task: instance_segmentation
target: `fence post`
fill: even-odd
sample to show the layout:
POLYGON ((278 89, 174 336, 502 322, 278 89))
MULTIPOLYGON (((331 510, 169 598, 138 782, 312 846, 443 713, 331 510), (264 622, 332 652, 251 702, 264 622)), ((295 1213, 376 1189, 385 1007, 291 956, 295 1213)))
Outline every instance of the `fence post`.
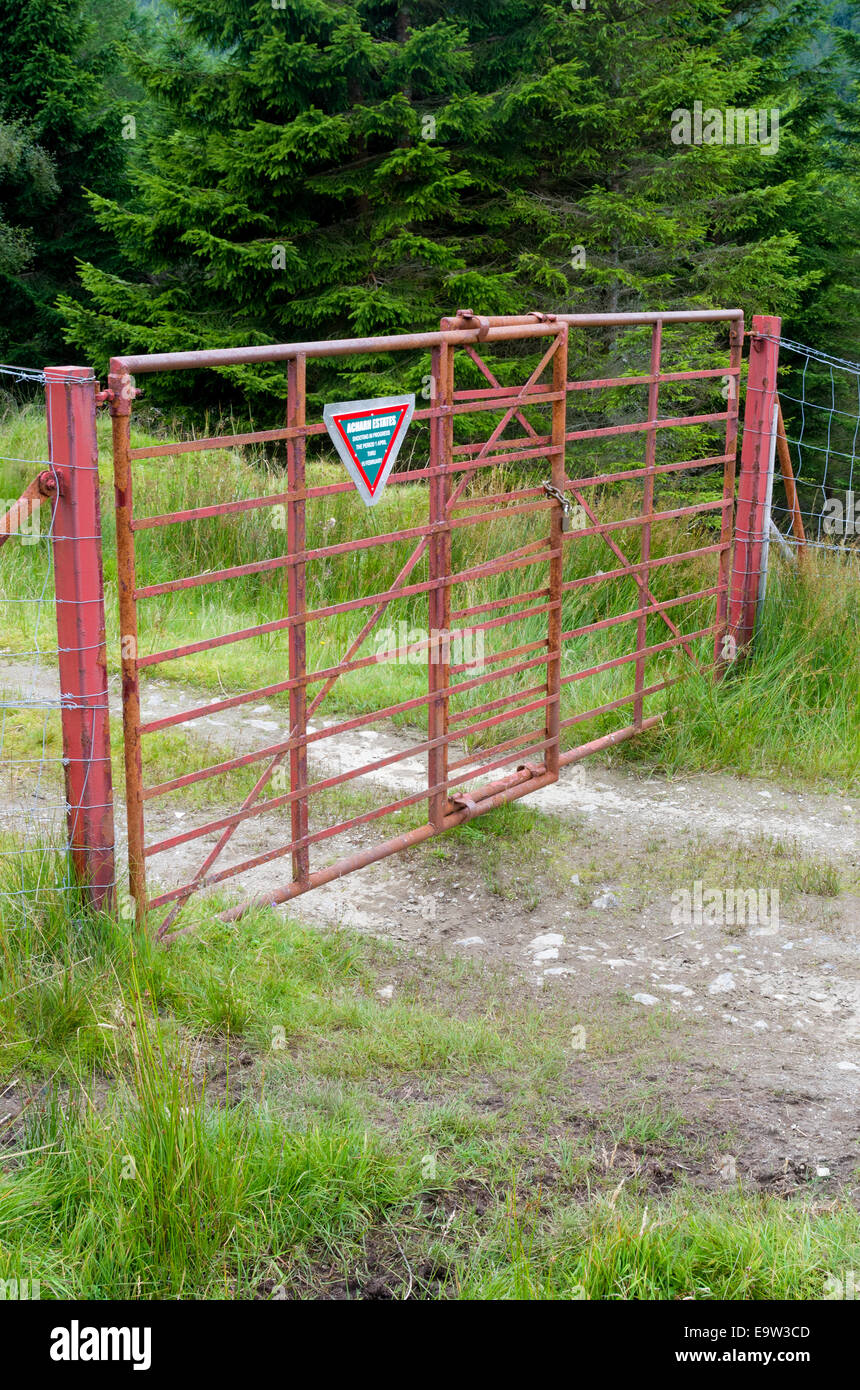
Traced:
POLYGON ((51 532, 54 564, 63 744, 69 841, 74 871, 94 907, 105 905, 113 901, 115 879, 113 802, 110 751, 98 461, 95 421, 95 378, 91 368, 76 366, 46 367, 45 372, 49 456, 58 487, 51 532))
MULTIPOLYGON (((738 654, 751 643, 754 631, 765 535, 769 468, 774 412, 776 400, 778 355, 781 319, 775 316, 754 316, 752 323, 738 493, 735 517, 735 534, 728 611, 728 637, 733 640, 738 654)), ((731 660, 731 652, 724 651, 724 658, 731 660)))

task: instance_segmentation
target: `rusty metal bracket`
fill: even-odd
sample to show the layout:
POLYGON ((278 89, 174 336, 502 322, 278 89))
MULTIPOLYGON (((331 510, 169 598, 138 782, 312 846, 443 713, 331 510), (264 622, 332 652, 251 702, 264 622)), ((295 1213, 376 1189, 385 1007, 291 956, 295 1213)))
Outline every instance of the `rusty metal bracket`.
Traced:
POLYGON ((130 416, 132 401, 141 394, 141 389, 134 386, 132 376, 128 371, 118 372, 112 371, 108 377, 109 387, 104 393, 97 393, 97 399, 109 400, 111 417, 130 416))
POLYGON ((543 765, 539 765, 532 761, 528 761, 517 764, 517 772, 527 771, 533 777, 544 777, 546 769, 543 765))
POLYGON ((41 472, 27 487, 17 500, 0 519, 0 547, 12 536, 20 533, 19 529, 21 520, 32 511, 34 502, 37 506, 41 499, 54 499, 58 494, 59 486, 56 474, 50 468, 41 472))
POLYGON ((478 341, 485 340, 489 332, 490 326, 489 317, 477 315, 469 309, 458 309, 455 316, 456 318, 474 321, 478 326, 478 341))

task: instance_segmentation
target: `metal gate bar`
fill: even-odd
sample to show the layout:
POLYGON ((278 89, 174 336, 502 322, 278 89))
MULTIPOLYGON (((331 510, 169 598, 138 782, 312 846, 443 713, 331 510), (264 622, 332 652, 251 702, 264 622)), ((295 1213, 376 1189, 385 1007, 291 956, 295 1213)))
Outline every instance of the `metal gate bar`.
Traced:
MULTIPOLYGON (((292 838, 297 847, 293 853, 293 879, 306 884, 309 872, 309 852, 303 842, 308 833, 307 750, 304 738, 307 726, 307 686, 303 678, 306 672, 306 562, 296 560, 306 550, 305 483, 305 438, 298 434, 287 444, 288 486, 295 499, 287 510, 288 553, 292 561, 288 570, 288 607, 290 615, 298 620, 289 627, 289 671, 292 684, 289 691, 290 726, 296 735, 296 744, 290 748, 290 784, 297 794, 290 805, 292 838)), ((298 354, 288 362, 288 395, 287 424, 292 429, 301 429, 305 423, 306 359, 305 354, 298 354)), ((278 753, 267 771, 270 775, 282 758, 278 753)), ((254 790, 262 789, 262 777, 254 790)))
POLYGON ((290 854, 293 882, 230 910, 231 921, 255 901, 282 902, 557 779, 560 767, 654 727, 663 715, 644 716, 645 700, 675 685, 680 675, 646 683, 646 660, 680 648, 694 659, 693 643, 710 634, 719 643, 725 622, 742 324, 740 310, 631 315, 534 315, 481 318, 462 310, 433 333, 112 359, 111 366, 125 722, 130 884, 141 921, 147 907, 173 904, 158 933, 169 941, 176 914, 191 894, 290 854), (352 490, 351 481, 307 487, 304 458, 306 440, 324 434, 324 424, 305 420, 307 358, 430 348, 435 397, 412 418, 429 422, 429 466, 392 475, 390 483, 426 482, 429 510, 426 524, 309 549, 306 538, 306 502, 352 490), (131 373, 286 360, 287 412, 285 428, 130 448, 131 373), (287 447, 287 489, 279 494, 194 507, 168 515, 133 517, 131 463, 208 449, 284 440, 287 447), (135 579, 134 532, 276 505, 288 508, 285 555, 139 587, 135 579), (137 601, 246 575, 286 571, 288 608, 286 617, 142 656, 138 650, 137 601), (158 663, 284 630, 289 644, 289 678, 203 706, 141 723, 139 672, 158 663), (427 693, 317 730, 307 723, 340 676, 379 661, 355 655, 393 602, 426 592, 430 636, 386 654, 395 657, 430 649, 427 693), (288 694, 290 736, 268 747, 144 788, 140 736, 276 694, 288 694), (147 846, 144 841, 143 806, 155 797, 258 762, 267 763, 240 809, 147 846), (427 739, 385 757, 311 783, 306 765, 309 745, 397 714, 427 708, 427 739), (309 563, 410 540, 417 543, 388 590, 308 610, 306 576, 309 563), (421 790, 320 830, 309 828, 309 802, 316 793, 426 753, 428 783, 421 790), (650 325, 650 371, 635 376, 568 381, 567 342, 569 327, 650 325), (664 324, 725 321, 731 333, 729 366, 677 372, 660 370, 664 324), (516 517, 538 519, 548 511, 549 532, 478 565, 454 572, 451 547, 458 531, 516 517), (648 387, 647 419, 623 424, 567 430, 570 394, 632 385, 648 387), (314 870, 310 868, 309 847, 427 800, 428 823, 314 870), (569 479, 565 449, 581 441, 645 433, 645 466, 569 479), (590 525, 565 532, 562 504, 538 485, 466 496, 465 489, 482 468, 549 462, 551 488, 580 505, 590 525), (562 619, 563 596, 603 580, 628 578, 636 585, 636 608, 566 629, 562 619), (448 634, 499 632, 544 615, 546 636, 489 653, 480 675, 454 681, 474 667, 450 660, 448 634), (290 842, 219 869, 212 868, 239 824, 289 805, 290 842), (338 665, 307 670, 307 625, 363 607, 372 610, 338 665), (212 834, 219 837, 189 881, 146 899, 145 859, 212 834), (653 511, 656 477, 718 466, 725 472, 722 500, 653 511), (658 418, 660 386, 717 377, 731 383, 727 411, 658 418), (720 541, 674 554, 651 556, 652 527, 661 521, 720 512, 720 541), (562 673, 564 643, 628 623, 635 625, 635 649, 575 672, 562 673), (633 692, 562 718, 562 692, 573 683, 622 666, 634 662, 633 692), (657 435, 672 428, 725 423, 724 453, 657 464, 657 435), (652 572, 710 554, 718 557, 718 583, 667 599, 658 599, 651 588, 652 572), (534 566, 542 571, 521 592, 452 609, 452 585, 534 566), (544 349, 522 386, 503 385, 481 355, 486 346, 532 340, 544 349), (636 516, 600 520, 584 491, 610 484, 642 481, 642 507, 636 516), (597 535, 622 563, 609 571, 564 579, 567 544, 597 535), (450 759, 451 742, 539 714, 542 726, 450 759), (562 732, 632 704, 632 724, 563 750, 562 732), (717 598, 717 619, 695 632, 681 633, 668 611, 717 598), (455 421, 490 412, 499 417, 484 440, 455 440, 455 421), (544 668, 542 683, 480 700, 485 686, 544 668), (457 348, 490 385, 455 389, 457 348), (290 791, 260 801, 260 795, 285 758, 289 758, 290 791), (638 558, 629 559, 613 532, 639 531, 638 558), (670 628, 667 642, 647 642, 648 619, 657 617, 670 628), (488 786, 466 788, 474 779, 512 764, 519 767, 488 786), (548 433, 539 431, 524 413, 526 408, 551 411, 548 433), (480 703, 451 713, 451 699, 476 691, 480 703), (428 578, 406 582, 426 555, 428 578), (513 438, 502 437, 513 421, 524 431, 513 438), (465 629, 450 625, 479 617, 465 629), (321 685, 311 701, 307 687, 321 685))

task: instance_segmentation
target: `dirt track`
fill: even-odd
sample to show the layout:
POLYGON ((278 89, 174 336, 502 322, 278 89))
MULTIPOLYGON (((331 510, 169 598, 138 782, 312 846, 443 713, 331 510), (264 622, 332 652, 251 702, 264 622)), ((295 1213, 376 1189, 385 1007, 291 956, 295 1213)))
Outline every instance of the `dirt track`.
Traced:
MULTIPOLYGON (((818 1177, 825 1188, 860 1171, 857 1097, 860 1092, 860 895, 860 799, 721 775, 662 780, 594 762, 567 770, 560 782, 528 800, 570 829, 569 845, 548 869, 538 850, 523 862, 527 884, 501 895, 487 886, 478 858, 454 846, 443 862, 424 850, 389 859, 307 895, 289 906, 290 915, 326 927, 340 925, 395 940, 419 955, 442 952, 478 959, 570 1004, 572 1019, 599 1020, 602 1028, 626 1027, 631 1015, 652 1015, 655 1029, 668 1029, 676 1039, 675 1060, 651 1073, 624 1049, 590 1066, 587 1027, 573 1048, 582 1048, 578 1093, 599 1107, 649 1085, 661 1098, 735 1136, 737 1167, 767 1186, 791 1185, 798 1174, 818 1177), (755 874, 761 836, 785 848, 789 857, 801 853, 830 860, 848 889, 835 897, 801 891, 780 907, 776 926, 673 921, 673 893, 694 887, 682 868, 687 851, 702 856, 732 844, 749 857, 748 887, 768 888, 765 868, 755 874)), ((257 705, 197 721, 188 728, 228 749, 247 750, 249 733, 262 743, 274 743, 288 732, 283 711, 257 705)), ((385 727, 321 742, 311 771, 332 773, 409 745, 402 734, 385 727)), ((285 824, 275 816, 246 821, 233 838, 232 859, 285 841, 285 824)), ((154 681, 145 691, 144 716, 151 717, 205 702, 201 693, 154 681)), ((198 867, 201 849, 192 843, 157 858, 153 880, 175 885, 198 867)), ((425 763, 417 757, 376 774, 389 792, 402 795, 421 786, 425 763)), ((149 839, 159 838, 202 813, 179 811, 176 799, 148 816, 149 839)), ((326 858, 374 842, 388 832, 373 824, 326 846, 326 858)), ((253 875, 247 887, 262 893, 287 881, 287 861, 278 860, 253 875)), ((21 668, 28 685, 50 690, 50 674, 21 668)), ((704 870, 705 886, 721 887, 704 870)), ((395 968, 388 988, 398 990, 395 968)))

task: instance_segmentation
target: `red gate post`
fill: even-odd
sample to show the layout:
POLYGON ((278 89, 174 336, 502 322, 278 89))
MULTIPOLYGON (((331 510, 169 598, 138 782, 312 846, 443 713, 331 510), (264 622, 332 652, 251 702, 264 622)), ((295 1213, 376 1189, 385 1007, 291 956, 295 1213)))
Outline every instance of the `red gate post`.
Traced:
POLYGON ((54 567, 68 832, 74 872, 95 908, 113 902, 115 878, 113 800, 112 796, 98 462, 95 421, 95 376, 89 367, 61 366, 45 368, 49 455, 58 487, 51 531, 54 567))
MULTIPOLYGON (((735 526, 735 537, 728 609, 728 638, 733 639, 738 656, 753 638, 764 540, 771 435, 777 391, 777 371, 781 318, 773 316, 753 316, 735 526)), ((731 649, 723 651, 723 659, 730 661, 734 653, 731 649)))

